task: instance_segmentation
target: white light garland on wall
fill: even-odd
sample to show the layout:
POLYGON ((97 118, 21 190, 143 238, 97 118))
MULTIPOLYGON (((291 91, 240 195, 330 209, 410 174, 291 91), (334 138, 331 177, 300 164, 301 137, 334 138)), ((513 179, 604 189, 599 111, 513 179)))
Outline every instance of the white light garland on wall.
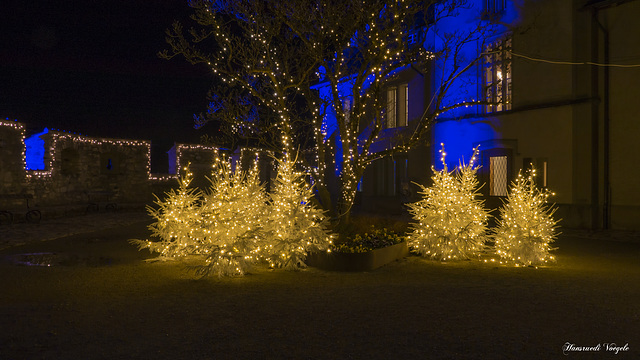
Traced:
POLYGON ((7 117, 6 120, 0 120, 0 126, 10 127, 20 132, 21 144, 22 144, 21 155, 22 168, 26 170, 26 157, 25 134, 25 129, 24 125, 16 120, 11 121, 7 117))
MULTIPOLYGON (((146 168, 147 178, 152 181, 167 181, 177 179, 177 175, 171 174, 151 174, 151 142, 146 140, 135 140, 104 138, 96 138, 67 132, 54 129, 49 132, 51 139, 49 146, 46 150, 48 155, 48 160, 46 164, 46 170, 26 170, 25 125, 15 120, 5 120, 0 120, 0 126, 10 127, 20 132, 20 138, 22 146, 21 155, 21 161, 25 176, 29 179, 51 178, 54 174, 54 165, 59 160, 56 154, 60 141, 69 141, 97 146, 110 145, 121 147, 146 147, 146 168)), ((219 148, 215 147, 195 144, 177 144, 176 149, 176 158, 177 168, 181 168, 182 159, 185 151, 214 151, 214 157, 218 155, 219 148)))
POLYGON ((52 140, 48 150, 49 154, 49 158, 47 166, 48 170, 27 170, 27 177, 30 178, 35 177, 39 178, 46 177, 50 177, 53 175, 54 165, 57 161, 56 155, 56 151, 59 141, 69 140, 73 142, 83 143, 97 146, 108 145, 112 145, 121 147, 126 146, 147 146, 147 176, 151 179, 150 166, 150 151, 151 145, 149 141, 139 140, 112 139, 108 138, 93 138, 80 135, 56 131, 52 131, 50 132, 52 140))
MULTIPOLYGON (((182 162, 183 152, 192 150, 199 151, 212 151, 214 154, 214 158, 218 157, 219 148, 211 146, 202 145, 196 144, 176 144, 176 169, 182 169, 182 162)), ((169 177, 174 179, 177 178, 178 174, 173 175, 169 175, 169 177)))

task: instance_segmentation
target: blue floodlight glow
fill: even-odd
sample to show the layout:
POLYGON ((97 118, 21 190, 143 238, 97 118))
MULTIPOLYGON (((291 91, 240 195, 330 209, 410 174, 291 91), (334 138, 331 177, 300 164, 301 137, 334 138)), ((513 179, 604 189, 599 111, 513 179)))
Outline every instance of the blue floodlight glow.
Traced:
MULTIPOLYGON (((477 105, 483 98, 482 82, 483 70, 482 58, 478 59, 484 43, 493 41, 509 32, 509 28, 515 26, 522 20, 519 16, 519 8, 508 0, 502 12, 494 14, 499 18, 487 31, 485 38, 469 41, 460 41, 453 50, 449 41, 453 39, 475 39, 477 28, 477 20, 481 19, 486 10, 483 2, 476 0, 470 2, 471 6, 457 8, 456 15, 439 19, 437 25, 429 28, 425 35, 424 48, 438 56, 433 62, 431 74, 431 86, 435 91, 443 90, 445 94, 438 109, 449 109, 440 113, 433 126, 432 164, 438 169, 443 169, 439 154, 440 142, 445 144, 447 166, 451 169, 457 166, 460 160, 468 161, 475 147, 481 142, 502 138, 497 130, 500 126, 499 119, 483 114, 483 105, 477 105), (463 73, 457 73, 466 67, 468 61, 473 61, 463 73)), ((342 169, 342 151, 335 110, 328 105, 321 105, 320 111, 324 113, 322 128, 325 141, 334 142, 336 172, 340 173, 342 169)), ((326 68, 320 67, 317 72, 320 83, 313 87, 326 104, 332 104, 333 100, 330 84, 326 80, 326 68)), ((339 98, 343 100, 353 96, 353 78, 345 77, 338 85, 339 98)), ((372 74, 364 83, 368 87, 374 79, 372 74)), ((388 77, 392 77, 405 69, 402 67, 388 77)), ((358 40, 355 34, 351 41, 358 40)))
POLYGON ((45 143, 41 136, 49 132, 48 128, 46 128, 41 132, 33 135, 29 137, 24 140, 26 150, 25 154, 26 170, 45 170, 44 155, 45 151, 44 144, 45 143))
POLYGON ((447 166, 450 170, 459 165, 459 161, 464 160, 467 164, 472 154, 474 147, 478 146, 480 142, 501 137, 494 127, 497 125, 490 121, 451 120, 438 123, 434 125, 433 132, 433 142, 432 163, 436 170, 442 170, 443 166, 439 156, 440 144, 444 144, 445 150, 447 155, 446 159, 447 166))

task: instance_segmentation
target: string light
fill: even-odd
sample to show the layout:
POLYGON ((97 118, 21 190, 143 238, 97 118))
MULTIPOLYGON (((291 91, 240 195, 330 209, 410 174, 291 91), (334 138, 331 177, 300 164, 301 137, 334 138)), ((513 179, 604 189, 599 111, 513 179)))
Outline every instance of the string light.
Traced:
MULTIPOLYGON (((168 58, 183 54, 190 62, 206 64, 215 76, 227 84, 246 92, 255 102, 255 106, 271 112, 279 121, 268 129, 280 143, 273 147, 288 153, 304 139, 297 139, 290 123, 300 120, 296 111, 301 105, 291 99, 306 99, 312 117, 307 125, 312 128, 314 144, 310 149, 315 152, 315 157, 308 156, 306 169, 320 193, 328 193, 327 177, 336 175, 340 189, 339 204, 331 204, 330 196, 326 196, 325 206, 340 215, 348 215, 360 180, 366 167, 381 156, 410 150, 419 140, 430 122, 445 112, 455 108, 479 105, 475 100, 443 106, 441 97, 417 119, 412 119, 415 126, 414 133, 395 143, 388 140, 393 132, 385 128, 386 101, 383 96, 385 86, 404 69, 417 63, 425 63, 435 59, 437 54, 423 47, 427 29, 436 26, 436 19, 415 30, 413 21, 424 8, 415 1, 390 2, 382 10, 378 4, 364 2, 353 5, 360 7, 355 19, 352 12, 329 16, 329 12, 340 10, 341 3, 311 6, 304 13, 305 21, 297 25, 295 20, 283 26, 274 26, 272 14, 262 11, 261 3, 230 3, 200 2, 195 4, 195 19, 201 29, 192 32, 193 42, 186 38, 179 23, 170 34, 171 54, 164 54, 168 58), (197 48, 208 36, 215 43, 216 50, 197 48), (298 43, 283 41, 282 31, 289 32, 298 43), (320 97, 309 96, 309 91, 321 89, 320 97), (302 58, 298 57, 301 47, 306 55, 302 58)), ((260 126, 236 120, 230 120, 234 133, 261 137, 260 126)), ((447 9, 443 7, 435 10, 439 16, 453 15, 457 8, 447 9)), ((443 86, 440 91, 445 94, 448 86, 443 86)), ((285 10, 301 10, 285 6, 285 10)), ((451 75, 455 79, 460 73, 451 75)))
MULTIPOLYGON (((27 170, 26 157, 26 147, 24 146, 25 136, 25 128, 22 123, 15 121, 10 121, 0 120, 0 126, 10 127, 19 131, 22 146, 21 156, 22 168, 27 179, 33 179, 50 178, 53 176, 57 176, 56 172, 59 168, 60 156, 63 149, 67 147, 68 142, 83 144, 99 147, 108 146, 115 146, 121 149, 127 147, 144 151, 147 179, 154 181, 164 181, 177 179, 177 175, 173 174, 151 174, 151 142, 143 140, 134 140, 90 137, 54 129, 48 132, 46 136, 50 137, 49 145, 46 151, 46 159, 45 170, 27 170)), ((215 147, 195 144, 176 144, 176 165, 179 169, 185 158, 191 152, 195 151, 209 153, 212 159, 218 155, 219 149, 215 147)))
POLYGON ((21 163, 21 168, 26 171, 27 166, 26 157, 25 134, 25 129, 24 125, 16 120, 11 121, 7 118, 6 120, 0 120, 0 126, 8 127, 18 131, 19 132, 20 142, 22 144, 21 151, 20 159, 21 163))
POLYGON ((156 220, 150 227, 154 236, 161 241, 139 240, 131 241, 142 249, 148 249, 159 254, 158 260, 183 259, 195 259, 198 275, 240 276, 245 274, 256 261, 265 260, 275 267, 294 269, 306 266, 304 262, 309 251, 328 251, 333 238, 327 231, 327 218, 312 203, 312 188, 304 181, 303 174, 294 170, 295 161, 288 157, 278 162, 278 172, 275 188, 268 199, 263 186, 259 182, 257 160, 251 169, 244 171, 238 167, 232 172, 230 160, 218 157, 214 160, 210 187, 205 193, 189 187, 193 176, 188 166, 184 168, 184 174, 179 180, 179 187, 166 193, 164 199, 156 201, 157 208, 148 207, 148 211, 156 220))
POLYGON ((267 210, 264 228, 265 240, 268 245, 265 249, 265 257, 272 267, 281 267, 291 270, 295 270, 306 266, 305 261, 309 251, 330 251, 333 236, 327 232, 328 224, 327 219, 322 211, 316 208, 312 201, 313 195, 313 188, 304 180, 304 174, 295 170, 296 160, 289 152, 283 158, 277 161, 278 169, 274 190, 270 195, 270 200, 267 210))
POLYGON ((500 209, 500 218, 497 227, 491 236, 495 243, 495 250, 504 263, 512 264, 516 266, 534 266, 543 265, 556 260, 549 252, 555 249, 550 246, 557 236, 557 221, 552 218, 557 208, 552 205, 548 205, 548 198, 554 194, 547 189, 539 189, 535 183, 536 170, 532 167, 527 177, 523 176, 521 171, 511 187, 506 201, 500 209))
POLYGON ((255 168, 247 172, 238 170, 232 172, 230 161, 216 156, 212 166, 211 183, 206 193, 189 187, 193 177, 187 165, 179 182, 179 187, 166 193, 164 199, 156 201, 157 208, 148 208, 150 215, 156 220, 150 227, 153 236, 160 240, 155 242, 148 240, 134 240, 133 243, 144 249, 159 253, 158 260, 182 259, 195 261, 196 274, 203 276, 214 274, 221 276, 240 276, 245 274, 260 257, 260 251, 264 248, 263 239, 259 236, 267 196, 259 182, 255 168))
POLYGON ((446 154, 443 143, 440 151, 443 170, 437 171, 432 167, 434 173, 432 177, 433 185, 428 187, 418 184, 421 188, 422 199, 415 203, 408 204, 409 210, 413 218, 412 231, 409 237, 409 245, 418 253, 425 257, 443 261, 469 259, 479 257, 484 250, 488 213, 484 208, 484 201, 477 199, 479 186, 477 178, 477 171, 478 167, 474 164, 479 152, 479 147, 474 148, 470 162, 466 165, 462 160, 456 169, 449 171, 446 162, 446 154))

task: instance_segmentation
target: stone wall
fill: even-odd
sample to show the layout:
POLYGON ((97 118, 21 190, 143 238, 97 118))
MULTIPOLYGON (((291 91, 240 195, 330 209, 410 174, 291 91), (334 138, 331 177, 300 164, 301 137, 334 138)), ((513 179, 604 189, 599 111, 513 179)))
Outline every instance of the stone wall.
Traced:
MULTIPOLYGON (((13 210, 26 209, 26 198, 30 199, 28 204, 39 208, 72 207, 84 210, 89 203, 96 203, 101 206, 113 202, 119 204, 136 204, 141 207, 154 201, 153 193, 161 198, 164 192, 177 185, 177 174, 150 174, 150 141, 96 138, 56 131, 50 131, 40 136, 44 141, 44 158, 45 170, 26 170, 24 136, 24 125, 14 121, 0 121, 0 210, 13 210)), ((218 151, 215 147, 185 144, 176 144, 176 169, 189 163, 195 175, 194 185, 206 184, 205 178, 218 151)))
POLYGON ((0 203, 6 206, 16 206, 24 202, 20 196, 21 192, 26 186, 25 165, 23 160, 25 149, 23 140, 24 138, 24 128, 23 124, 12 121, 0 121, 0 203))

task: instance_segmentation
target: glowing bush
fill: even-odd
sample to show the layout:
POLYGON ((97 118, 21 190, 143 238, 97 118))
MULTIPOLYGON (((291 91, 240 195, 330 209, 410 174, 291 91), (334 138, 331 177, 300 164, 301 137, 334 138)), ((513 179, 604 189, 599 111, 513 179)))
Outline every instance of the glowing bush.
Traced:
POLYGON ((187 171, 184 178, 179 179, 179 188, 168 192, 165 199, 156 201, 157 209, 149 208, 149 214, 157 220, 150 227, 153 236, 161 241, 133 240, 140 248, 147 248, 151 251, 160 253, 157 260, 181 258, 190 260, 197 274, 204 276, 214 274, 221 276, 243 275, 257 259, 261 241, 260 233, 266 204, 266 196, 263 188, 259 183, 255 169, 248 172, 237 171, 232 172, 228 162, 216 159, 208 191, 204 194, 194 189, 188 188, 193 175, 187 171))
POLYGON ((202 252, 206 256, 205 265, 197 268, 197 272, 202 275, 207 275, 212 272, 219 275, 243 275, 257 259, 257 255, 262 241, 260 236, 266 201, 266 195, 263 187, 259 182, 258 175, 255 167, 247 172, 237 170, 233 173, 228 162, 216 159, 213 175, 210 179, 211 185, 208 192, 203 196, 204 200, 200 211, 202 218, 202 252))
POLYGON ((302 173, 296 172, 294 168, 296 161, 285 155, 284 160, 278 160, 278 170, 274 190, 270 195, 270 199, 264 227, 265 245, 263 254, 272 266, 293 270, 306 267, 305 260, 309 251, 328 251, 332 243, 332 238, 327 229, 327 220, 323 212, 312 203, 313 187, 308 184, 302 173))
POLYGON ((532 169, 529 175, 525 177, 520 173, 511 187, 506 201, 500 209, 500 217, 498 225, 492 235, 495 245, 496 253, 505 261, 516 265, 531 266, 543 264, 555 260, 549 253, 552 249, 550 245, 556 238, 557 221, 552 218, 557 208, 552 205, 548 205, 548 197, 554 194, 546 189, 541 190, 535 186, 535 169, 532 169))
POLYGON ((160 240, 159 241, 139 240, 132 240, 131 242, 138 245, 140 249, 147 248, 152 252, 160 253, 157 260, 168 260, 198 253, 198 231, 201 220, 199 204, 202 195, 197 189, 189 188, 192 178, 192 173, 185 167, 185 175, 178 179, 179 186, 177 190, 173 189, 165 193, 165 199, 161 200, 156 196, 157 209, 148 205, 147 212, 156 220, 148 227, 152 232, 151 236, 160 240))
POLYGON ((449 171, 445 161, 446 154, 443 147, 442 156, 443 170, 439 171, 433 170, 433 185, 429 187, 420 186, 422 199, 415 203, 408 204, 409 210, 413 217, 412 231, 409 235, 409 244, 414 251, 425 257, 441 260, 467 259, 477 257, 483 252, 485 245, 485 236, 488 214, 484 207, 483 201, 477 199, 478 193, 477 167, 473 167, 478 151, 476 147, 469 165, 462 162, 457 170, 449 171))

